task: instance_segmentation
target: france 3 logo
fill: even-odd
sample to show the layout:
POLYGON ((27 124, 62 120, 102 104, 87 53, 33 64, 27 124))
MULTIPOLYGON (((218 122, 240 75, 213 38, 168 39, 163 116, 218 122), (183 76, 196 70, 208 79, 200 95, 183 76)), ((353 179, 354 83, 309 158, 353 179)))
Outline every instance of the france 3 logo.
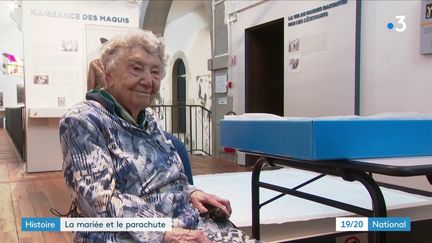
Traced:
POLYGON ((426 5, 426 14, 425 18, 428 19, 432 18, 432 3, 430 3, 426 5))
POLYGON ((403 32, 405 31, 407 27, 407 23, 405 22, 406 16, 402 15, 395 16, 396 20, 397 18, 397 23, 395 23, 391 22, 387 23, 387 28, 390 30, 394 29, 395 31, 399 32, 403 32))

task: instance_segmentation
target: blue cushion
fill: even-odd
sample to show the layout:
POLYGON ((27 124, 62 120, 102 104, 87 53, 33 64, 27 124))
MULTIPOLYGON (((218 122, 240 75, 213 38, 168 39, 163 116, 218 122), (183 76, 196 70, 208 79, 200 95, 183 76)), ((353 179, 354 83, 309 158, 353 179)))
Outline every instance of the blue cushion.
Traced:
POLYGON ((167 139, 171 140, 179 155, 183 163, 184 169, 185 169, 185 173, 187 176, 190 184, 193 185, 192 169, 190 163, 189 156, 188 158, 188 153, 185 146, 177 137, 170 133, 165 131, 165 135, 167 139))

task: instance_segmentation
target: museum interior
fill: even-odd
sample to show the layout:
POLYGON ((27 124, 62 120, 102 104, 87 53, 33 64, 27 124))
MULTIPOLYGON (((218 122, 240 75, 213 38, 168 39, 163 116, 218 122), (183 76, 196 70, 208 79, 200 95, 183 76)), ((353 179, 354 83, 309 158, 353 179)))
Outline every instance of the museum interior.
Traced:
MULTIPOLYGON (((76 105, 86 100, 90 92, 105 92, 106 67, 101 62, 101 50, 119 36, 126 36, 141 30, 149 30, 164 41, 167 58, 164 77, 160 80, 160 89, 148 109, 156 114, 158 125, 180 166, 189 186, 230 201, 232 212, 228 220, 249 237, 265 242, 397 242, 431 242, 432 206, 432 0, 371 1, 363 0, 128 0, 60 1, 0 0, 0 63, 0 238, 5 242, 74 242, 74 230, 38 230, 26 228, 26 218, 68 218, 76 206, 77 194, 66 182, 72 173, 67 171, 69 154, 62 146, 60 124, 76 105)), ((139 203, 151 205, 144 195, 137 195, 139 203)), ((91 134, 78 139, 84 144, 91 143, 91 134)), ((116 151, 108 141, 105 147, 113 157, 116 151)), ((130 233, 135 242, 144 242, 130 233)), ((95 167, 91 173, 99 173, 95 167)), ((145 150, 134 144, 139 151, 145 150)))

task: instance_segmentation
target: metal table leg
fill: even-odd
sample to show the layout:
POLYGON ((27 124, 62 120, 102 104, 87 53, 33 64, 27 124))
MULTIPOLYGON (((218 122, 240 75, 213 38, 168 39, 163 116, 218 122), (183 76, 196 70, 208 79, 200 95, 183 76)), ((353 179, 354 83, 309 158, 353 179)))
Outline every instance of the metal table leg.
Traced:
POLYGON ((252 237, 258 240, 260 239, 260 210, 259 187, 259 179, 262 168, 269 162, 264 158, 262 157, 258 159, 254 167, 252 175, 252 180, 251 184, 252 194, 252 237))
MULTIPOLYGON (((372 209, 371 211, 347 204, 327 199, 298 192, 294 189, 279 188, 278 186, 271 185, 267 183, 263 183, 259 181, 262 168, 267 164, 273 165, 273 162, 270 163, 266 158, 262 157, 256 161, 252 174, 252 193, 252 236, 259 241, 260 237, 260 210, 261 206, 259 196, 259 191, 260 187, 269 188, 287 194, 296 195, 302 198, 322 203, 331 206, 352 212, 356 212, 369 217, 387 217, 387 211, 385 201, 381 191, 379 187, 373 178, 365 172, 361 171, 347 170, 335 168, 336 172, 334 175, 340 175, 344 180, 351 181, 358 181, 368 190, 372 203, 372 209)), ((383 243, 387 243, 387 236, 386 232, 369 232, 369 242, 383 243)))
MULTIPOLYGON (((387 211, 385 201, 381 190, 374 179, 371 176, 364 172, 356 171, 344 171, 341 176, 344 180, 353 181, 359 181, 368 191, 371 198, 372 204, 373 217, 387 217, 387 211)), ((381 243, 387 243, 387 235, 384 231, 382 232, 370 232, 368 237, 370 242, 381 243)))

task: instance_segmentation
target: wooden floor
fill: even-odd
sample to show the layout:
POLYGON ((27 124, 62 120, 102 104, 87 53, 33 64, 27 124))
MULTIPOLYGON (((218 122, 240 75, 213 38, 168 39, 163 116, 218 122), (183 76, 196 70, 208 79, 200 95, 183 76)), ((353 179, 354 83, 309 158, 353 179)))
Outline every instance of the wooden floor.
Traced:
MULTIPOLYGON (((57 233, 43 232, 21 232, 21 217, 55 217, 50 213, 50 208, 54 208, 61 212, 67 212, 71 201, 70 194, 67 189, 61 172, 26 173, 26 164, 22 162, 10 141, 9 137, 4 129, 0 129, 0 242, 12 243, 19 242, 72 242, 72 233, 64 232, 57 233)), ((192 170, 194 175, 246 171, 251 171, 251 167, 244 167, 228 161, 213 159, 208 157, 191 155, 192 170)))

